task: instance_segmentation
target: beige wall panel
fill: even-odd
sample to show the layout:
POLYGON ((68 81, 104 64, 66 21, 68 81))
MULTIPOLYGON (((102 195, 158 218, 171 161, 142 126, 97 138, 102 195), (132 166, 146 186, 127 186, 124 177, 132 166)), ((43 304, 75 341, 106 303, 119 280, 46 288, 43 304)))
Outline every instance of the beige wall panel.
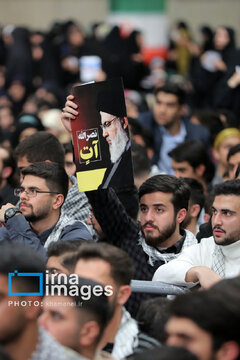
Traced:
POLYGON ((55 21, 60 21, 68 19, 73 19, 83 24, 83 26, 87 27, 92 23, 96 21, 102 21, 106 18, 107 10, 107 0, 0 0, 0 24, 5 25, 10 23, 18 25, 27 25, 33 28, 46 29, 55 21))

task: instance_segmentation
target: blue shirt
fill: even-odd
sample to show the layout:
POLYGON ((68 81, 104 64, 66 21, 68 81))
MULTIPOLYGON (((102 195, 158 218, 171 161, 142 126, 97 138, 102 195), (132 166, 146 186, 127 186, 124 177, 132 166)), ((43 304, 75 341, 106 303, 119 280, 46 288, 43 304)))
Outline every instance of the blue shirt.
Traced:
POLYGON ((161 126, 162 138, 162 145, 160 149, 160 154, 158 164, 159 169, 170 175, 174 175, 174 172, 171 165, 171 159, 168 154, 173 149, 184 141, 187 134, 186 128, 183 122, 180 122, 180 131, 177 135, 173 136, 164 128, 166 127, 161 126))

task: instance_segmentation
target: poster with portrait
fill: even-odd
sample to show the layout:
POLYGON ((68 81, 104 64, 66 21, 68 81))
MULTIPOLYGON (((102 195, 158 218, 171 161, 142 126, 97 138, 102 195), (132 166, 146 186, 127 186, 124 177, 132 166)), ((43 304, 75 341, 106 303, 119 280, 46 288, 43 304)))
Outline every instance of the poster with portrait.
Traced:
POLYGON ((123 84, 121 78, 116 78, 105 81, 80 85, 72 88, 72 93, 74 96, 74 101, 78 106, 79 115, 72 122, 72 136, 73 140, 75 161, 77 170, 76 173, 78 183, 79 191, 90 191, 100 188, 104 189, 110 186, 117 189, 132 186, 133 184, 133 176, 131 154, 131 149, 126 112, 123 84))

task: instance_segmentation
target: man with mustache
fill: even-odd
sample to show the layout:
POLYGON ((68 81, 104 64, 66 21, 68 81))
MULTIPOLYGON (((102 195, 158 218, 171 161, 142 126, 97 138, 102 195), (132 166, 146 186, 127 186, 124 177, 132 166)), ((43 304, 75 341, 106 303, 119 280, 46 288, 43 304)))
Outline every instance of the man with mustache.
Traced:
MULTIPOLYGON (((183 221, 187 213, 190 190, 188 186, 183 179, 177 178, 171 175, 156 175, 146 180, 141 186, 139 190, 140 220, 139 224, 127 214, 125 209, 112 188, 107 191, 98 190, 87 193, 95 219, 95 225, 97 220, 105 237, 107 242, 119 247, 126 251, 133 261, 136 269, 134 278, 140 280, 151 280, 155 270, 160 266, 173 259, 179 256, 182 251, 187 247, 197 243, 195 236, 188 230, 183 230, 180 225, 183 221)), ((131 314, 135 316, 139 305, 145 295, 133 293, 128 303, 128 309, 131 314)))
POLYGON ((67 217, 65 213, 61 214, 61 207, 67 195, 68 189, 68 177, 63 167, 56 163, 48 162, 39 162, 28 166, 22 170, 23 179, 20 187, 15 192, 20 198, 19 208, 15 207, 9 203, 3 206, 0 210, 0 222, 4 225, 0 229, 0 244, 6 243, 20 243, 35 249, 45 256, 45 250, 52 241, 63 240, 72 240, 81 238, 88 240, 93 240, 86 226, 83 222, 67 217), (54 236, 50 236, 55 228, 56 231, 54 236))
POLYGON ((213 237, 202 239, 201 243, 188 248, 176 259, 158 269, 154 275, 153 280, 162 281, 168 283, 179 285, 183 285, 191 287, 199 283, 203 289, 210 287, 224 277, 233 277, 238 275, 240 271, 240 179, 235 179, 216 185, 214 189, 214 199, 212 207, 212 223, 213 237))

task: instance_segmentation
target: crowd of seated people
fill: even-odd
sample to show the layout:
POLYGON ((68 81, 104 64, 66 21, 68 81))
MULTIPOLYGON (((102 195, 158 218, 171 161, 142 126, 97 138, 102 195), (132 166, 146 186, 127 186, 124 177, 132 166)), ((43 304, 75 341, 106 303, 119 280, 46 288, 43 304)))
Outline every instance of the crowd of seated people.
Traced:
POLYGON ((137 29, 123 37, 119 27, 100 23, 94 25, 88 35, 76 21, 58 22, 45 32, 12 25, 3 26, 0 39, 0 350, 0 359, 24 360, 85 359, 163 359, 236 360, 240 358, 239 324, 240 320, 240 182, 239 178, 240 158, 240 70, 240 53, 236 45, 234 29, 221 25, 215 29, 205 25, 200 28, 202 43, 194 41, 188 24, 180 21, 169 35, 170 40, 166 58, 154 58, 147 64, 143 56, 143 34, 137 29), (71 134, 71 123, 82 111, 77 106, 71 88, 84 82, 84 75, 79 60, 88 55, 99 56, 102 65, 95 80, 101 81, 115 77, 123 77, 132 154, 134 185, 123 189, 110 187, 83 193, 78 190, 71 134), (147 281, 159 289, 157 294, 143 288, 135 293, 131 287, 131 280, 147 281), (178 286, 179 294, 173 296, 160 293, 163 286, 178 286), (32 273, 42 274, 45 279, 41 284, 43 292, 35 290, 38 283, 32 273))

